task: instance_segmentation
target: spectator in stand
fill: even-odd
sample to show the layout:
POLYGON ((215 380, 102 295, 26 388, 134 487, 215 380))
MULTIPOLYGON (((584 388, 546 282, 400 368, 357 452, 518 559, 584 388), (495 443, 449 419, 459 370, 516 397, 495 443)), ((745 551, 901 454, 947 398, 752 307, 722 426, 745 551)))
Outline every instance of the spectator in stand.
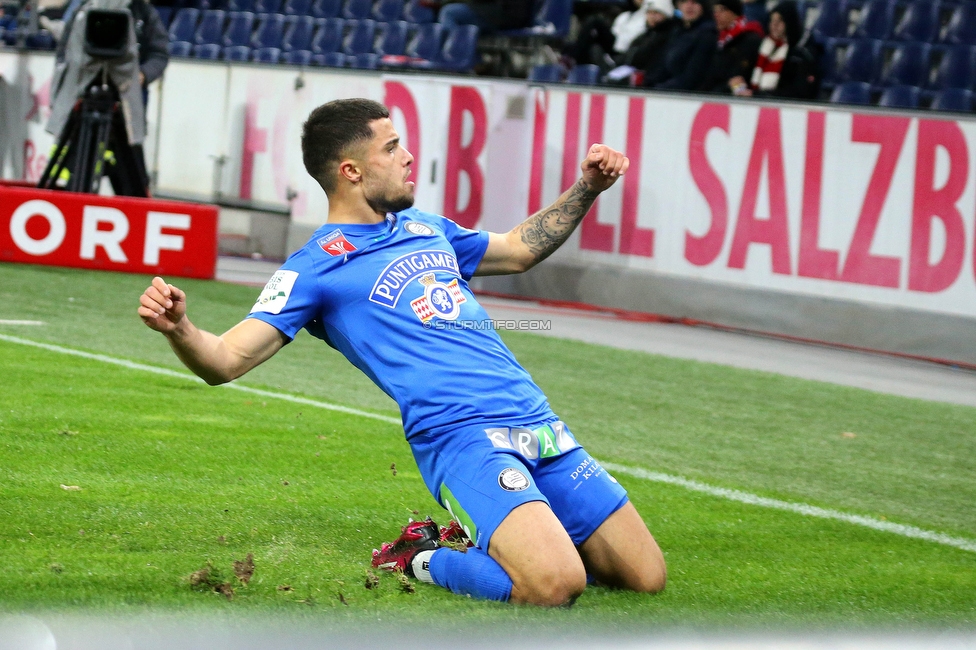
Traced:
POLYGON ((736 96, 771 96, 801 99, 815 99, 819 91, 819 82, 817 72, 817 59, 810 50, 800 44, 803 33, 797 5, 791 0, 786 0, 775 7, 770 14, 769 33, 760 46, 757 62, 748 81, 740 75, 729 80, 729 88, 736 96))
POLYGON ((607 74, 605 81, 612 84, 636 86, 643 85, 643 80, 647 70, 656 68, 659 64, 673 32, 681 24, 681 20, 675 16, 674 8, 671 0, 644 0, 646 30, 633 41, 623 56, 619 66, 607 74))
POLYGON ((692 90, 700 85, 708 73, 708 68, 717 46, 717 31, 712 17, 710 0, 679 0, 677 7, 681 14, 681 22, 673 31, 668 42, 667 47, 655 66, 646 71, 644 85, 659 89, 692 90))
POLYGON ((756 63, 760 46, 765 34, 762 26, 759 23, 745 19, 742 0, 715 0, 713 13, 716 25, 719 30, 717 48, 710 65, 708 73, 697 89, 705 92, 730 93, 729 81, 736 77, 749 78, 756 63))
POLYGON ((574 65, 595 64, 607 69, 617 66, 635 39, 645 32, 647 26, 644 0, 632 0, 633 11, 623 11, 616 16, 611 24, 604 14, 596 14, 586 19, 581 26, 577 40, 567 46, 565 52, 573 61, 574 65))
MULTIPOLYGON (((446 28, 464 25, 477 25, 481 34, 489 34, 499 30, 517 29, 530 26, 532 21, 532 3, 525 0, 464 0, 460 2, 451 2, 440 7, 437 20, 446 28)), ((437 6, 430 2, 427 6, 437 6)))

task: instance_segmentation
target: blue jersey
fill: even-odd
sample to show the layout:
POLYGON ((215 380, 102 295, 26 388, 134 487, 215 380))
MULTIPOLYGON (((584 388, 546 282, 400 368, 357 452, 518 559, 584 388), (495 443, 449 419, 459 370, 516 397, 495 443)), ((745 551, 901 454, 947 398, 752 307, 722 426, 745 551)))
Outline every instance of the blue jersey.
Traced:
POLYGON ((268 322, 291 340, 302 327, 338 350, 399 404, 407 438, 421 432, 436 433, 464 425, 506 422, 522 425, 555 418, 544 395, 490 326, 489 317, 467 286, 488 246, 488 232, 464 229, 446 218, 410 209, 391 215, 380 224, 324 224, 304 247, 290 256, 265 287, 248 317, 268 322))

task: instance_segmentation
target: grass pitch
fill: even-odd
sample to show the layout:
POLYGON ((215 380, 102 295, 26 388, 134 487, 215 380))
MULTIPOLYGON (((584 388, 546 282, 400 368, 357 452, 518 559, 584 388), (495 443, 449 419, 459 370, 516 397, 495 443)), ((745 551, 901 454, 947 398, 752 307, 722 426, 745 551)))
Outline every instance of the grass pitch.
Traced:
MULTIPOLYGON (((976 621, 976 554, 841 523, 749 506, 617 474, 665 552, 669 567, 669 589, 654 598, 590 587, 571 610, 549 611, 472 601, 420 583, 411 594, 389 575, 367 590, 370 550, 395 536, 413 511, 447 520, 424 486, 398 426, 0 341, 0 610, 80 609, 107 612, 155 609, 423 620, 434 612, 467 623, 591 624, 900 625, 973 626, 976 621), (245 584, 233 570, 252 553, 254 576, 245 584), (224 583, 234 590, 231 601, 210 587, 224 583), (194 588, 191 575, 207 567, 209 577, 194 588)), ((582 442, 597 458, 796 502, 804 502, 976 539, 976 409, 887 396, 838 386, 510 332, 505 339, 582 442)), ((41 320, 44 326, 0 326, 5 334, 176 369, 181 367, 162 338, 144 327, 134 313, 145 277, 0 264, 0 319, 41 320)), ((242 383, 395 416, 395 405, 339 355, 306 335, 302 335, 242 383)), ((258 290, 219 283, 182 280, 194 323, 219 333, 245 315, 258 290)))

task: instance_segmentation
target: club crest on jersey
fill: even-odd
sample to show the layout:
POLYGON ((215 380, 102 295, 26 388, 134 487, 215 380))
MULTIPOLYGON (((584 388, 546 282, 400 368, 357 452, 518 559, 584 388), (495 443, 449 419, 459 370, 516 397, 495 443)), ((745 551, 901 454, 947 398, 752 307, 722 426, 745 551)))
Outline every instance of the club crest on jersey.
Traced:
POLYGON ((353 244, 347 240, 341 231, 337 229, 316 242, 321 249, 332 256, 341 256, 357 250, 353 244))
POLYGON ((404 224, 404 229, 412 234, 423 236, 430 236, 435 234, 435 231, 427 225, 414 221, 409 221, 404 224))
POLYGON ((419 281, 425 288, 423 296, 411 301, 411 307, 420 320, 425 324, 435 317, 445 320, 454 320, 460 315, 460 305, 466 301, 456 279, 451 280, 448 284, 437 281, 433 273, 422 275, 419 281))

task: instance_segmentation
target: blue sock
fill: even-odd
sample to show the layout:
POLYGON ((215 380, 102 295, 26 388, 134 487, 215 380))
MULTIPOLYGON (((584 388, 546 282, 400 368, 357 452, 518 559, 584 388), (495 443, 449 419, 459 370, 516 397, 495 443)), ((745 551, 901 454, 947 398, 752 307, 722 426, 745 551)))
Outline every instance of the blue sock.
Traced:
POLYGON ((448 548, 441 548, 434 551, 420 552, 414 560, 413 568, 418 578, 430 581, 455 593, 489 600, 508 601, 512 588, 512 581, 499 564, 480 548, 469 548, 465 553, 448 548))

